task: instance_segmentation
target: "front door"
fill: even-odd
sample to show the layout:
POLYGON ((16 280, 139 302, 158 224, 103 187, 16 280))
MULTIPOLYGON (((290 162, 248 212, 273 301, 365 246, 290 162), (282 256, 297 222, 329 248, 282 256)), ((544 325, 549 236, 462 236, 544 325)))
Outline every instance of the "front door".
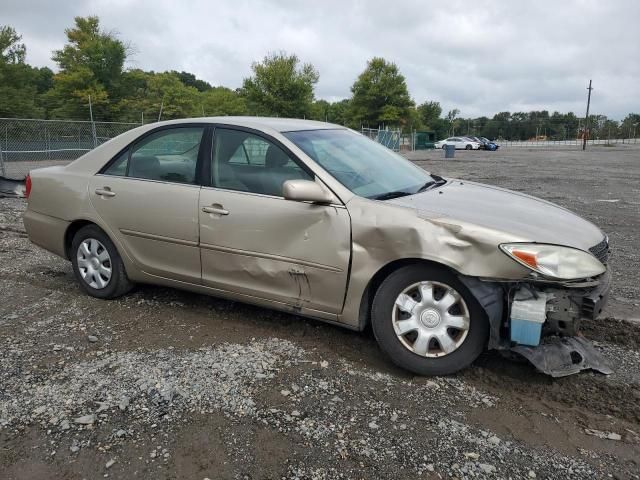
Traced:
POLYGON ((347 211, 342 205, 321 205, 285 200, 282 196, 282 184, 289 179, 313 179, 313 175, 299 161, 270 139, 250 132, 228 128, 215 128, 213 145, 210 186, 202 189, 199 203, 202 276, 205 285, 246 295, 274 301, 294 307, 336 313, 341 311, 345 293, 350 255, 350 219, 347 211))
POLYGON ((178 126, 159 130, 145 136, 120 155, 100 174, 93 177, 89 185, 91 202, 98 214, 111 229, 111 234, 117 236, 129 256, 139 268, 149 274, 176 279, 192 283, 201 283, 200 255, 198 245, 199 236, 198 219, 198 200, 200 189, 196 176, 198 155, 204 130, 203 126, 178 126))

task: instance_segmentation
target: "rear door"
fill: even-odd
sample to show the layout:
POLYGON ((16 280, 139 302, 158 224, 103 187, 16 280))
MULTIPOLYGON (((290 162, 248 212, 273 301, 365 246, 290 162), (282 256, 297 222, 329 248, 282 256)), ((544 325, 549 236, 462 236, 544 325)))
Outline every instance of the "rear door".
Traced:
POLYGON ((282 184, 289 179, 314 179, 313 174, 297 159, 274 140, 257 132, 227 127, 215 129, 208 186, 203 187, 199 201, 200 233, 203 283, 208 286, 276 302, 294 307, 336 313, 341 311, 345 294, 350 254, 350 220, 347 210, 341 205, 321 205, 285 200, 282 195, 282 184))
POLYGON ((140 269, 150 274, 193 283, 201 283, 201 269, 199 249, 198 200, 200 189, 197 169, 205 125, 174 125, 169 128, 165 127, 147 134, 123 152, 106 167, 103 172, 91 178, 89 193, 93 207, 111 230, 111 234, 117 236, 129 255, 140 269))

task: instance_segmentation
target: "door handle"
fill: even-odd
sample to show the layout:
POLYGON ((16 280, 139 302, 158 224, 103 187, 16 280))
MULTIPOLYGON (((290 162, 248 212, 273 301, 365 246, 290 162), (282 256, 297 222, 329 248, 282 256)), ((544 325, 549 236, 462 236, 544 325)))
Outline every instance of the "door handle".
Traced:
POLYGON ((113 197, 116 195, 115 192, 112 192, 109 187, 105 187, 102 189, 99 188, 95 190, 95 193, 100 196, 107 197, 113 197))
POLYGON ((224 215, 228 215, 229 211, 221 207, 211 206, 204 206, 206 207, 202 207, 202 212, 212 214, 224 215))

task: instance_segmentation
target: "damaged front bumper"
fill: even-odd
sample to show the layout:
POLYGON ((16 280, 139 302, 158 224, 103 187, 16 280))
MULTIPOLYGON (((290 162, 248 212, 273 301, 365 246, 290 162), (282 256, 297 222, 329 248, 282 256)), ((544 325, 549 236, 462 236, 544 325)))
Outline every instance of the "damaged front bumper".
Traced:
POLYGON ((607 303, 611 282, 611 272, 607 271, 593 280, 581 282, 544 282, 540 281, 508 282, 463 277, 462 280, 479 301, 486 313, 491 327, 488 348, 513 351, 525 357, 541 371, 553 376, 564 376, 589 368, 608 374, 612 372, 598 352, 587 340, 578 336, 581 321, 585 319, 596 319, 603 311, 607 303), (522 335, 522 324, 527 325, 525 329, 526 335, 522 335), (513 318, 514 313, 522 318, 513 318))
POLYGON ((549 287, 539 289, 554 297, 547 304, 547 319, 543 328, 543 335, 558 334, 565 336, 574 336, 578 333, 581 319, 595 320, 602 312, 607 304, 611 282, 611 272, 608 268, 597 280, 594 285, 590 284, 585 285, 579 284, 572 286, 568 284, 562 288, 549 287))

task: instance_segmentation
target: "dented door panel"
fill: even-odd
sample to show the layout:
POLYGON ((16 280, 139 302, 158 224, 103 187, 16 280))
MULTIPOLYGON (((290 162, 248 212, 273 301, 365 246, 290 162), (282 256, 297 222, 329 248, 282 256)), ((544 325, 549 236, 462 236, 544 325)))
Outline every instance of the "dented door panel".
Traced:
POLYGON ((340 313, 344 300, 350 255, 350 220, 347 210, 340 206, 320 205, 291 201, 276 197, 204 187, 200 197, 200 239, 203 285, 285 303, 295 310, 306 308, 332 313, 340 313))

